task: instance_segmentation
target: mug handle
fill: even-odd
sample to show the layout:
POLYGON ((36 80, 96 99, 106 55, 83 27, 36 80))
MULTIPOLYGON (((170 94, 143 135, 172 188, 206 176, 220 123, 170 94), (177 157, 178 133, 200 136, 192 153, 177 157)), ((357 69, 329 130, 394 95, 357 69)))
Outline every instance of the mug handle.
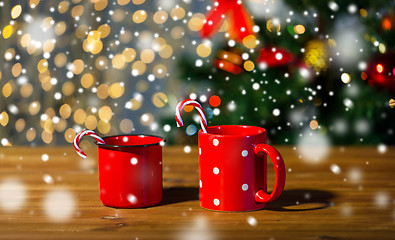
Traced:
POLYGON ((264 203, 266 202, 270 202, 278 198, 283 191, 285 184, 286 175, 284 162, 281 155, 276 149, 269 145, 260 143, 255 146, 255 150, 254 151, 256 156, 259 152, 263 152, 269 155, 273 163, 275 172, 275 182, 273 190, 270 195, 262 190, 258 190, 255 195, 255 201, 264 203))

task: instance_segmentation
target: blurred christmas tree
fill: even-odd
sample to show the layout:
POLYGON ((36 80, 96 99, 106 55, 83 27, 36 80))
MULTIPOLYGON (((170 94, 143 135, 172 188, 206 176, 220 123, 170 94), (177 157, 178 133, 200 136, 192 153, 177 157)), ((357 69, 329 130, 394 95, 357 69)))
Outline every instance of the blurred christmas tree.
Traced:
MULTIPOLYGON (((394 1, 300 1, 258 0, 244 2, 254 20, 253 33, 234 41, 232 33, 218 34, 209 40, 205 38, 196 48, 196 55, 186 54, 179 61, 179 67, 182 72, 180 77, 185 83, 186 88, 184 98, 193 98, 201 101, 205 109, 210 125, 231 124, 241 124, 261 126, 268 130, 269 138, 274 143, 296 144, 307 132, 319 134, 335 144, 394 144, 393 129, 394 110, 390 109, 388 102, 395 91, 395 51, 394 47, 395 32, 394 1)), ((185 141, 184 130, 190 136, 196 133, 199 119, 195 117, 188 122, 186 117, 186 128, 170 137, 170 141, 185 141)), ((234 21, 230 15, 218 31, 223 32, 231 29, 241 16, 233 15, 234 21)), ((165 118, 164 124, 175 125, 174 118, 165 118)), ((194 137, 186 140, 192 142, 198 140, 194 137)), ((218 5, 224 4, 227 0, 221 0, 218 5)))

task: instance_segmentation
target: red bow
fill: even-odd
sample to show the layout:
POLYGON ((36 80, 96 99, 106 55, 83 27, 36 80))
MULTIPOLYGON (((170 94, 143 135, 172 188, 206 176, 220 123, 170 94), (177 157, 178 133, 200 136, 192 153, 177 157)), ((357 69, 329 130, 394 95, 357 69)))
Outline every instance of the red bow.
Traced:
POLYGON ((243 38, 249 35, 255 35, 252 29, 254 24, 252 18, 248 13, 241 0, 218 0, 214 2, 214 8, 206 16, 206 21, 203 26, 201 33, 202 37, 207 38, 214 34, 217 31, 225 17, 228 16, 229 22, 229 33, 231 38, 239 42, 242 42, 243 38))

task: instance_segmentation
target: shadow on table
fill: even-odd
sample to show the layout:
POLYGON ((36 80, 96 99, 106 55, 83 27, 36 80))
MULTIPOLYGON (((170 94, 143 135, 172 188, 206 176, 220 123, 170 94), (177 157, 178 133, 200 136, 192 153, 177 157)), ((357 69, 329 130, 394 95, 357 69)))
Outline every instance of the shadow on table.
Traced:
POLYGON ((163 197, 162 201, 159 205, 166 205, 183 202, 190 201, 198 200, 199 198, 199 189, 194 187, 174 187, 172 188, 164 188, 163 191, 163 197))
MULTIPOLYGON (((331 199, 335 197, 333 193, 326 191, 321 190, 303 189, 298 189, 294 190, 287 190, 282 193, 279 198, 272 202, 268 203, 266 207, 262 210, 277 211, 287 211, 291 212, 296 211, 309 211, 322 209, 327 208, 331 205, 331 199)), ((163 188, 163 197, 162 201, 159 205, 161 206, 189 201, 195 201, 199 199, 199 189, 192 187, 175 187, 171 188, 163 188)))
POLYGON ((317 210, 327 208, 331 205, 331 199, 336 196, 332 193, 327 191, 307 189, 299 189, 295 190, 287 190, 282 193, 279 198, 274 201, 267 204, 264 210, 275 211, 290 211, 288 212, 297 211, 306 211, 317 210))

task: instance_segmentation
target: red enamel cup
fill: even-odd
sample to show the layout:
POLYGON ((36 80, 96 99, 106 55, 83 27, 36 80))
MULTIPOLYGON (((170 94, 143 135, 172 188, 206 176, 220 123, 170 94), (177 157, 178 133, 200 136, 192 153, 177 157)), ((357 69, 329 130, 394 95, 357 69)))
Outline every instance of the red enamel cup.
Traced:
POLYGON ((212 126, 207 128, 207 133, 199 130, 199 198, 201 207, 211 210, 222 211, 250 211, 260 209, 265 207, 266 203, 275 200, 282 192, 284 188, 286 175, 284 162, 279 152, 274 148, 266 144, 267 135, 265 129, 259 127, 235 125, 223 125, 221 126, 212 126), (273 191, 269 194, 267 191, 267 154, 273 162, 275 173, 275 182, 273 191))
POLYGON ((99 172, 100 199, 104 205, 112 207, 123 208, 135 208, 152 206, 159 203, 162 199, 162 147, 164 139, 158 136, 142 135, 121 135, 117 136, 104 137, 105 144, 98 144, 99 172))

